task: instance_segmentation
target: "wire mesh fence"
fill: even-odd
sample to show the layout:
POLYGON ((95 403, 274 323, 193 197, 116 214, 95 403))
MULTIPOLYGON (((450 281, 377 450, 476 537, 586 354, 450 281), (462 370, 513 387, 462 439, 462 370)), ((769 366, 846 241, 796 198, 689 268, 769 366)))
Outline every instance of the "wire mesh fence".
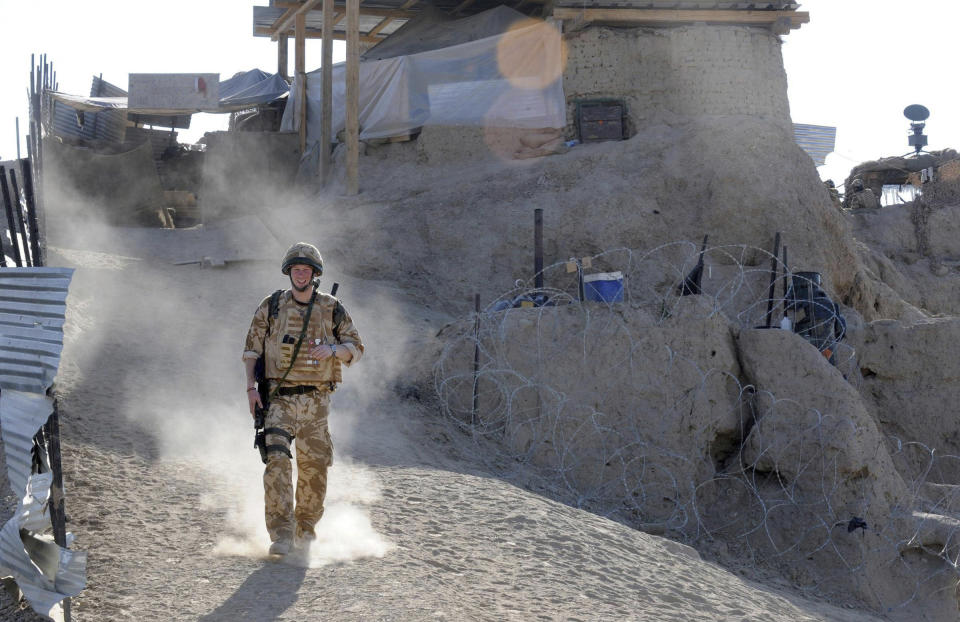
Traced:
POLYGON ((960 530, 960 492, 934 475, 956 457, 939 455, 933 448, 884 437, 849 408, 862 381, 854 350, 843 341, 819 339, 810 326, 837 325, 838 306, 802 309, 791 286, 796 282, 779 257, 751 246, 700 247, 692 242, 676 242, 646 252, 618 249, 549 266, 542 272, 544 287, 524 281, 444 332, 447 344, 435 368, 435 385, 445 419, 473 438, 491 468, 519 476, 532 488, 573 505, 653 533, 658 533, 782 575, 799 588, 846 598, 852 594, 880 610, 902 608, 934 592, 944 595, 957 583, 960 530), (829 389, 810 387, 811 394, 777 395, 748 383, 738 358, 735 332, 757 328, 779 328, 785 316, 796 329, 809 314, 805 339, 794 339, 790 347, 818 349, 843 376, 833 388, 848 396, 832 409, 809 395, 829 389), (917 478, 903 480, 891 463, 904 451, 928 466, 917 478), (861 468, 851 468, 850 453, 878 457, 861 468), (590 274, 607 276, 607 291, 598 290, 590 274))

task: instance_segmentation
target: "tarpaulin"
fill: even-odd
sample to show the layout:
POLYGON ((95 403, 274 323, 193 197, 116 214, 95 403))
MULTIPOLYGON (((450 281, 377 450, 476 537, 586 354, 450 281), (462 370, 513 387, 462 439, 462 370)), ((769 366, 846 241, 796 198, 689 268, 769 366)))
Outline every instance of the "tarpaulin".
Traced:
MULTIPOLYGON (((406 133, 426 125, 456 125, 527 128, 562 128, 566 125, 565 102, 562 86, 563 58, 562 37, 556 25, 530 19, 513 26, 502 34, 436 50, 382 60, 362 62, 359 66, 359 115, 361 139, 385 138, 406 133)), ((320 140, 322 73, 318 70, 307 74, 307 140, 312 143, 320 140)), ((332 127, 334 137, 345 125, 345 63, 332 66, 332 127)), ((281 129, 289 131, 298 129, 297 85, 295 81, 290 93, 291 103, 286 107, 281 129)))

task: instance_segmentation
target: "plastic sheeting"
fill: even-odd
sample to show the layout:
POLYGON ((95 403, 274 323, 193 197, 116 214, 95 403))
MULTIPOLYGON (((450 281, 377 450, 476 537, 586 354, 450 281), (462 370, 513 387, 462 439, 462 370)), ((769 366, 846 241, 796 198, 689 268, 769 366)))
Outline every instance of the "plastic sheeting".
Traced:
POLYGON ((424 7, 417 16, 406 23, 393 34, 361 55, 363 61, 378 60, 419 53, 458 45, 472 41, 502 34, 519 23, 530 21, 526 15, 505 5, 501 5, 492 9, 467 17, 453 20, 447 13, 433 7, 424 7))
POLYGON ((289 86, 280 74, 268 74, 258 69, 247 71, 220 83, 219 87, 220 101, 221 108, 226 107, 233 108, 238 106, 247 107, 271 102, 287 94, 289 86))
MULTIPOLYGON (((426 125, 455 125, 524 128, 563 128, 566 123, 562 76, 564 60, 561 34, 554 25, 542 21, 528 20, 502 34, 446 48, 383 60, 360 63, 359 114, 361 139, 384 138, 404 134, 426 125)), ((321 101, 321 70, 307 74, 307 140, 312 143, 320 141, 321 101)), ((333 65, 332 106, 333 136, 345 127, 345 63, 333 65)), ((286 107, 281 130, 299 130, 296 81, 290 91, 291 104, 286 107)))
POLYGON ((169 116, 200 112, 226 113, 245 109, 259 104, 271 102, 285 95, 290 88, 279 74, 271 74, 255 69, 237 75, 219 84, 220 98, 218 108, 209 110, 190 109, 140 108, 129 108, 127 97, 87 97, 55 92, 49 93, 53 98, 77 110, 95 112, 105 110, 126 110, 131 113, 169 116))

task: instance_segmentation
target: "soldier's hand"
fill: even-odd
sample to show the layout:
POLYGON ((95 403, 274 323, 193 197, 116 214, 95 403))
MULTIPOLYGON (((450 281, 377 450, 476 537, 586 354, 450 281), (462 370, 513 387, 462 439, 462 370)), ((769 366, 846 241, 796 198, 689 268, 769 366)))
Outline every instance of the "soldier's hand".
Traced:
POLYGON ((310 350, 310 357, 316 360, 323 360, 333 355, 333 349, 331 345, 321 344, 312 347, 310 350))
POLYGON ((255 408, 258 407, 263 408, 259 392, 254 390, 247 391, 249 410, 252 417, 255 416, 255 408))

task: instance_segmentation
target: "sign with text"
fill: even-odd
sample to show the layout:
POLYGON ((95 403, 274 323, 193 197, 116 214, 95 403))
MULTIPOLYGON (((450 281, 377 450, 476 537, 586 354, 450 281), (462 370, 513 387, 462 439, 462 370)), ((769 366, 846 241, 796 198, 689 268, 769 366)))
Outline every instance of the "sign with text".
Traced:
POLYGON ((128 106, 133 109, 196 110, 216 110, 219 104, 219 74, 137 74, 129 73, 128 106))

